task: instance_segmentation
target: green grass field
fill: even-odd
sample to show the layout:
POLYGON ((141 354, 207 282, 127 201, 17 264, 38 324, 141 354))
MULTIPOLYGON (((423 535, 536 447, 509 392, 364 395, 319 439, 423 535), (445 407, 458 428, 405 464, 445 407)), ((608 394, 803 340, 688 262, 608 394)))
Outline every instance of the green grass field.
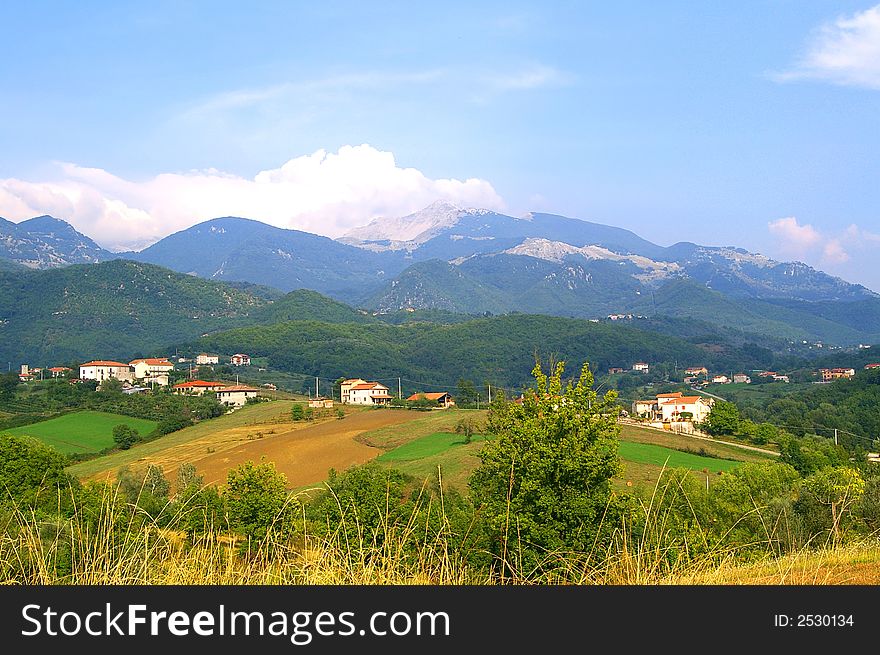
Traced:
POLYGON ((146 435, 153 431, 158 424, 154 421, 95 411, 82 411, 40 422, 3 431, 18 436, 32 436, 66 454, 98 452, 114 444, 112 430, 116 425, 125 424, 138 431, 141 436, 146 435))
MULTIPOLYGON (((381 455, 376 459, 381 462, 401 462, 418 460, 441 454, 452 448, 465 445, 463 435, 446 432, 437 432, 416 439, 381 455)), ((471 443, 486 439, 481 435, 473 435, 471 443)))
POLYGON ((619 454, 621 458, 626 461, 670 468, 686 468, 691 470, 700 471, 706 469, 711 472, 728 471, 742 464, 743 462, 702 456, 651 444, 636 443, 628 441, 620 441, 619 454))

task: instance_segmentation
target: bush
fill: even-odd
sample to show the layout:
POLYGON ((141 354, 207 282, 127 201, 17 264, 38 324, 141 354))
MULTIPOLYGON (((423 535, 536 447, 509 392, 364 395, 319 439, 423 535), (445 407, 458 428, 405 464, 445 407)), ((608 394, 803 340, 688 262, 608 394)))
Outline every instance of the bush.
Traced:
POLYGON ((140 440, 140 436, 137 430, 125 424, 119 424, 113 427, 112 433, 113 439, 119 448, 123 450, 127 450, 138 441, 140 440))

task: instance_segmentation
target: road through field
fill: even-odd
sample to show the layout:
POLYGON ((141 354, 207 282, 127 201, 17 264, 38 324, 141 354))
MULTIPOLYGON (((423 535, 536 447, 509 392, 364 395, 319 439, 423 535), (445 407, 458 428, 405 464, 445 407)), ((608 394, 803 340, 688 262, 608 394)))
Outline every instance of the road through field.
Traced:
MULTIPOLYGON (((413 412, 385 410, 369 410, 351 413, 343 419, 333 419, 314 424, 288 422, 234 427, 216 432, 199 439, 152 453, 131 463, 132 468, 140 468, 150 464, 160 465, 168 479, 173 481, 179 466, 184 463, 193 463, 206 484, 224 484, 229 470, 249 460, 259 462, 263 459, 274 463, 278 471, 286 474, 290 489, 318 483, 326 479, 329 468, 343 470, 350 466, 367 462, 384 451, 358 442, 354 438, 365 432, 413 420, 413 412)), ((112 471, 94 477, 105 477, 112 471)))

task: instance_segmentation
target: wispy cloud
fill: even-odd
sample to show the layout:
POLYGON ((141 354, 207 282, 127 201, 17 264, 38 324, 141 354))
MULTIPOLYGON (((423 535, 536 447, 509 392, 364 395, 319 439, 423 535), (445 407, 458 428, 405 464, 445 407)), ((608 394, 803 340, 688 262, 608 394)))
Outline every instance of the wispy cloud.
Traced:
POLYGON ((785 82, 801 80, 818 80, 840 85, 880 90, 880 4, 864 11, 841 17, 818 28, 808 43, 805 52, 791 70, 770 75, 775 81, 785 82))
POLYGON ((196 102, 184 112, 186 116, 197 116, 206 114, 251 107, 265 103, 294 98, 301 100, 308 100, 320 95, 361 91, 385 90, 394 87, 422 85, 436 82, 449 74, 442 69, 393 73, 372 71, 292 82, 286 82, 255 88, 238 89, 219 93, 196 102))
POLYGON ((130 181, 98 168, 87 168, 71 164, 58 164, 59 176, 55 180, 34 182, 17 179, 0 179, 0 215, 17 220, 48 213, 70 221, 76 228, 110 249, 140 248, 162 237, 207 219, 231 215, 257 219, 279 227, 299 229, 335 237, 381 216, 402 216, 422 208, 440 198, 462 206, 504 209, 503 201, 488 181, 480 179, 431 179, 415 168, 400 168, 393 154, 365 145, 341 147, 337 153, 321 150, 291 159, 278 168, 261 171, 251 179, 212 169, 182 173, 164 173, 142 182, 130 181))

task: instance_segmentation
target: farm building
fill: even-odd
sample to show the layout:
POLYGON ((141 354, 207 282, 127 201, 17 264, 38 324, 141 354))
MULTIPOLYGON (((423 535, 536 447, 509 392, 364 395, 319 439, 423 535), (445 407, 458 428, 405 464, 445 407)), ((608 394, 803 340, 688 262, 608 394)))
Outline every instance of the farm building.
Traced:
POLYGON ((79 370, 79 377, 83 380, 94 380, 101 381, 112 378, 118 379, 122 381, 134 381, 134 372, 129 364, 114 361, 102 360, 95 360, 80 365, 79 370))
POLYGON ((428 392, 426 393, 416 393, 407 398, 407 401, 413 402, 425 399, 433 403, 439 407, 448 408, 456 404, 448 392, 428 392))
POLYGON ((231 356, 230 361, 231 365, 236 366, 250 366, 250 359, 249 355, 241 353, 237 353, 231 356))
POLYGON ((196 358, 196 365, 206 365, 219 364, 219 356, 205 353, 199 353, 196 358))
POLYGON ((202 395, 209 392, 216 392, 227 387, 227 383, 216 381, 209 381, 195 380, 174 385, 173 389, 175 394, 196 395, 202 395))
POLYGON ((234 407, 241 407, 249 400, 257 397, 258 389, 244 385, 234 385, 224 387, 216 392, 218 401, 222 404, 234 407))
POLYGON ((388 387, 377 382, 366 381, 358 378, 343 381, 341 385, 341 397, 343 403, 363 405, 388 405, 392 399, 388 387))
POLYGON ((331 410, 334 406, 334 400, 330 398, 320 397, 316 397, 318 398, 313 398, 308 401, 308 408, 321 409, 327 408, 331 410))

